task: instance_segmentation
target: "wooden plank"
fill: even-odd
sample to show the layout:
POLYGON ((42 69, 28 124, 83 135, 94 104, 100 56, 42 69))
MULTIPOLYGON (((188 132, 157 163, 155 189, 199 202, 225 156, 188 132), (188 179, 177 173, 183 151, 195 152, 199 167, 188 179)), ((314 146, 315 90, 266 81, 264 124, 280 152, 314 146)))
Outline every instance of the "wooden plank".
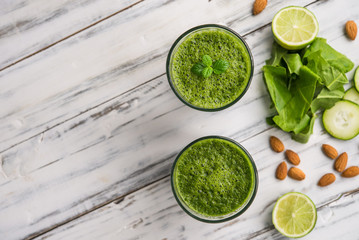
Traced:
MULTIPOLYGON (((39 137, 20 145, 3 155, 4 165, 4 171, 11 179, 0 186, 0 194, 8 197, 0 200, 0 214, 17 216, 4 221, 0 220, 0 234, 10 239, 28 235, 70 218, 90 209, 107 200, 112 199, 152 182, 161 177, 168 175, 169 168, 175 154, 187 142, 208 132, 228 135, 224 131, 224 127, 214 128, 224 115, 231 119, 239 118, 235 111, 229 111, 223 115, 215 114, 211 115, 205 114, 198 118, 194 118, 197 113, 192 110, 184 107, 173 95, 163 75, 158 81, 154 81, 96 110, 91 111, 83 115, 84 119, 77 119, 63 124, 39 137), (173 124, 179 122, 188 122, 184 125, 176 129, 173 124), (202 121, 202 126, 198 127, 198 121, 202 121), (69 135, 77 137, 69 139, 69 135), (29 223, 27 215, 31 216, 29 223)), ((233 131, 239 131, 245 136, 255 133, 258 128, 253 121, 246 120, 240 128, 235 120, 228 120, 227 126, 233 131), (241 130, 242 127, 248 127, 249 131, 241 130)), ((264 112, 264 101, 258 104, 232 108, 238 111, 250 111, 250 107, 259 107, 257 114, 260 110, 264 112)), ((265 126, 263 118, 259 125, 262 130, 265 126)))
MULTIPOLYGON (((287 135, 273 129, 260 135, 252 141, 242 141, 265 127, 263 113, 259 124, 252 121, 259 113, 249 111, 253 109, 265 112, 265 98, 260 99, 254 105, 249 98, 229 113, 210 114, 210 121, 206 120, 208 113, 201 116, 187 108, 181 106, 168 90, 159 94, 153 93, 161 86, 166 86, 165 78, 161 84, 154 82, 145 86, 142 90, 116 102, 91 113, 86 123, 78 125, 82 120, 67 124, 52 133, 47 133, 36 141, 21 149, 20 159, 35 159, 39 162, 32 165, 25 161, 19 165, 24 177, 19 177, 8 183, 4 183, 1 187, 1 194, 11 195, 6 199, 0 202, 2 214, 16 213, 16 219, 7 219, 0 229, 19 229, 19 223, 25 231, 30 231, 44 225, 48 222, 59 222, 63 219, 91 208, 97 204, 116 197, 146 184, 168 174, 168 170, 173 160, 173 154, 177 153, 185 144, 197 137, 208 134, 221 134, 231 136, 244 144, 253 155, 257 161, 265 165, 258 165, 261 175, 266 176, 263 181, 273 177, 274 163, 283 160, 283 155, 274 155, 268 148, 268 135, 273 134, 280 136, 286 142, 286 146, 304 154, 303 159, 319 159, 318 165, 313 165, 308 160, 303 169, 307 171, 313 167, 317 171, 309 183, 313 183, 322 173, 323 164, 327 164, 327 170, 331 169, 331 164, 320 152, 320 142, 326 142, 334 145, 340 150, 346 150, 354 160, 357 155, 357 150, 354 146, 347 148, 344 143, 330 140, 327 134, 319 134, 320 125, 316 126, 316 138, 311 143, 312 147, 292 142, 287 135), (138 108, 142 100, 149 103, 152 98, 153 109, 149 109, 142 118, 130 111, 138 96, 144 96, 138 100, 138 108), (168 103, 169 109, 179 109, 160 117, 162 111, 151 113, 164 102, 168 103), (55 159, 53 163, 37 170, 35 165, 47 159, 55 159), (103 128, 93 119, 107 112, 108 121, 102 120, 103 128), (238 127, 238 122, 241 117, 238 113, 243 111, 248 112, 248 116, 241 119, 242 127, 238 127), (172 122, 186 122, 186 125, 173 130, 172 122), (127 125, 124 121, 120 121, 122 114, 130 115, 127 122, 137 119, 127 125), (70 139, 66 137, 66 131, 71 128, 76 138, 70 139), (110 132, 104 127, 108 124, 112 125, 109 136, 102 135, 110 132), (214 128, 220 120, 226 127, 214 128), (95 131, 93 137, 88 136, 88 130, 95 131), (33 167, 30 172, 26 172, 26 167, 33 167), (149 120, 158 117, 153 123, 149 120), (198 126, 198 121, 202 122, 202 126, 198 126), (54 209, 63 209, 57 213, 54 209), (71 148, 80 145, 79 149, 71 148), (54 151, 55 147, 62 151, 54 151), (312 156, 313 148, 316 154, 312 156), (28 224, 30 229, 26 229, 28 224)), ((139 109, 138 114, 142 113, 144 109, 139 109)), ((258 79, 258 89, 261 83, 258 79)), ((141 108, 148 108, 147 104, 141 108)))
MULTIPOLYGON (((262 185, 252 206, 243 214, 237 218, 228 222, 217 224, 202 223, 190 217, 179 207, 172 194, 170 184, 170 179, 166 178, 139 191, 129 195, 120 201, 110 203, 106 206, 43 235, 36 239, 50 240, 73 239, 150 239, 206 239, 210 240, 231 239, 241 239, 245 240, 260 239, 284 239, 282 235, 274 229, 271 220, 271 215, 274 204, 278 195, 292 190, 292 186, 299 183, 278 183, 272 175, 270 181, 261 181, 262 185), (280 191, 276 190, 276 185, 282 189, 280 191)), ((334 195, 327 199, 320 199, 321 192, 328 192, 328 189, 322 190, 313 184, 308 187, 296 187, 296 190, 305 191, 309 196, 314 197, 318 208, 318 218, 316 226, 312 232, 303 239, 328 239, 355 239, 359 234, 359 230, 356 226, 359 212, 358 204, 359 200, 359 188, 340 197, 334 195)), ((343 180, 339 185, 331 186, 339 190, 343 186, 351 183, 343 180)))
POLYGON ((80 31, 87 27, 100 21, 141 1, 137 0, 120 0, 112 1, 111 4, 104 4, 102 1, 90 0, 70 1, 66 0, 54 1, 38 0, 34 1, 26 0, 6 0, 1 2, 0 17, 0 70, 5 68, 34 54, 80 31))
MULTIPOLYGON (((211 22, 228 24, 240 33, 244 34, 270 22, 273 15, 279 8, 285 6, 285 2, 277 0, 270 3, 264 13, 254 18, 251 14, 252 1, 236 1, 218 0, 209 2, 205 0, 198 1, 184 0, 179 1, 157 0, 147 0, 133 7, 46 50, 12 67, 0 72, 0 130, 2 134, 0 138, 0 153, 6 149, 76 116, 80 113, 106 101, 150 79, 164 73, 165 69, 165 58, 170 46, 179 35, 189 28, 201 24, 211 22)), ((313 0, 298 0, 291 3, 301 5, 307 4, 313 0)))
MULTIPOLYGON (((251 47, 255 58, 255 76, 250 89, 241 101, 229 109, 216 113, 206 113, 195 111, 184 106, 172 93, 163 74, 159 77, 66 122, 9 150, 2 153, 3 167, 8 179, 2 179, 0 194, 7 197, 0 200, 0 215, 10 216, 6 219, 0 219, 0 235, 10 239, 26 238, 92 210, 106 202, 142 187, 167 175, 175 154, 188 142, 203 135, 218 134, 232 137, 244 144, 257 160, 264 164, 259 170, 265 181, 273 176, 274 168, 273 164, 283 159, 283 155, 274 155, 268 148, 268 135, 273 134, 279 136, 286 142, 286 146, 303 154, 304 159, 314 158, 315 163, 307 161, 303 166, 304 170, 314 169, 313 177, 308 179, 310 186, 318 179, 323 172, 331 169, 331 163, 323 162, 319 144, 324 142, 337 146, 338 150, 348 152, 350 156, 358 156, 357 148, 354 144, 347 146, 343 141, 337 141, 320 131, 320 124, 317 122, 315 135, 309 144, 303 145, 291 141, 288 135, 273 129, 266 131, 265 117, 269 114, 268 99, 261 77, 261 67, 268 56, 272 37, 269 26, 247 36, 247 40, 251 47)), ((342 46, 351 46, 341 31, 340 22, 334 23, 327 21, 321 28, 336 31, 338 35, 329 39, 332 45, 338 48, 342 46)), ((328 14, 328 3, 318 3, 312 7, 318 18, 325 19, 324 14, 328 14)), ((359 60, 358 50, 348 51, 343 47, 342 51, 355 61, 359 60)), ((333 192, 329 193, 320 195, 324 198, 332 196, 333 192)), ((332 8, 339 4, 339 0, 330 3, 332 8)), ((348 185, 340 190, 351 190, 348 185)))

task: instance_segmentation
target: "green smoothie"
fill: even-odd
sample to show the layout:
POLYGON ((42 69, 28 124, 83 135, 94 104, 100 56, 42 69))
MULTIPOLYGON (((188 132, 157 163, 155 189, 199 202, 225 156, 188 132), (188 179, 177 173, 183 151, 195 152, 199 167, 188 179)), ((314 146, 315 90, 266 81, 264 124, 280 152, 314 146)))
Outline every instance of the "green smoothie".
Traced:
POLYGON ((251 57, 242 41, 235 35, 228 31, 218 27, 209 27, 200 29, 191 33, 182 40, 172 55, 171 67, 170 68, 172 82, 178 94, 187 102, 197 107, 207 109, 214 109, 223 107, 231 103, 240 97, 249 82, 252 73, 251 64, 251 57), (226 60, 230 65, 228 69, 222 74, 212 74, 209 78, 204 78, 195 74, 191 70, 192 66, 201 61, 204 55, 209 55, 213 61, 221 59, 226 60))
POLYGON ((206 138, 196 142, 185 150, 179 157, 176 163, 173 174, 173 180, 177 194, 179 195, 189 208, 202 215, 213 217, 226 215, 235 211, 243 205, 253 193, 253 189, 255 185, 255 174, 251 161, 245 152, 237 145, 227 140, 216 138, 206 138))

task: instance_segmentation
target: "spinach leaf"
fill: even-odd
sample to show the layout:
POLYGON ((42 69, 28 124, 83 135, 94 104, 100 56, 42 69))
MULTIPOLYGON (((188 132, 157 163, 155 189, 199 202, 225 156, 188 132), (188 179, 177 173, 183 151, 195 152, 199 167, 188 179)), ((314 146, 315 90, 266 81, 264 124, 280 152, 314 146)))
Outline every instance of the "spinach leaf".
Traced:
POLYGON ((326 43, 326 39, 320 38, 316 38, 306 50, 303 57, 303 60, 311 54, 318 51, 321 51, 321 54, 325 61, 326 61, 332 66, 344 73, 349 72, 354 66, 353 62, 349 60, 346 56, 340 53, 335 50, 329 45, 326 43))
POLYGON ((283 48, 274 42, 272 49, 271 58, 266 61, 267 65, 263 67, 263 74, 265 83, 274 107, 276 111, 275 115, 267 118, 266 120, 269 125, 277 126, 283 130, 291 133, 293 139, 299 142, 304 143, 308 142, 310 136, 313 132, 313 128, 316 117, 315 113, 320 109, 327 109, 333 106, 338 100, 342 99, 344 92, 344 85, 349 81, 344 73, 351 70, 354 65, 346 56, 338 52, 328 45, 325 39, 317 38, 310 46, 298 51, 289 51, 283 48))
POLYGON ((271 126, 277 126, 273 120, 273 116, 269 117, 266 118, 266 123, 271 126))
POLYGON ((296 134, 294 133, 292 133, 292 139, 299 142, 303 143, 307 143, 310 137, 310 136, 313 132, 314 123, 317 116, 318 115, 313 114, 310 118, 309 124, 300 132, 296 134))
POLYGON ((320 83, 324 85, 330 90, 335 90, 341 88, 344 84, 348 82, 348 80, 345 75, 345 74, 336 68, 330 65, 322 56, 322 51, 317 51, 307 56, 307 60, 308 62, 307 66, 314 72, 319 75, 321 79, 320 83))
POLYGON ((299 71, 301 67, 302 66, 303 66, 300 56, 298 53, 294 53, 296 54, 285 54, 283 57, 283 58, 286 63, 290 74, 296 73, 295 74, 299 75, 299 71))
POLYGON ((296 130, 297 133, 303 128, 296 125, 305 126, 306 119, 302 120, 305 116, 310 106, 314 93, 318 76, 305 66, 300 67, 299 78, 292 80, 292 85, 289 90, 286 86, 287 80, 285 68, 281 67, 264 66, 263 68, 265 81, 272 100, 274 102, 278 115, 273 117, 273 121, 283 130, 288 132, 296 130))
POLYGON ((286 69, 283 67, 276 66, 278 67, 270 66, 264 66, 263 68, 264 78, 265 82, 273 103, 275 108, 276 108, 277 112, 281 112, 282 110, 285 106, 287 102, 291 99, 291 95, 287 88, 287 80, 286 69))
POLYGON ((297 134, 299 133, 309 124, 310 120, 310 116, 307 114, 305 114, 303 118, 300 121, 295 127, 293 130, 294 133, 297 134))
POLYGON ((280 63, 282 58, 288 51, 282 47, 274 41, 272 47, 271 58, 266 61, 266 65, 276 66, 280 66, 280 63))
POLYGON ((317 112, 320 109, 328 109, 332 107, 337 101, 341 100, 344 95, 344 89, 340 89, 331 91, 327 90, 329 89, 323 88, 316 98, 315 98, 311 104, 311 109, 313 113, 317 112))

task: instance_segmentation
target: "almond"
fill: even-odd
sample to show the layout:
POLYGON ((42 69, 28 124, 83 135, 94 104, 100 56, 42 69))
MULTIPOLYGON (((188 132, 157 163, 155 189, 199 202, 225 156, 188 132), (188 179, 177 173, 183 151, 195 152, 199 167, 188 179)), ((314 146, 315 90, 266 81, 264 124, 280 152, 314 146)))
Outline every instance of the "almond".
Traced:
POLYGON ((322 187, 327 186, 333 183, 336 179, 335 175, 332 173, 328 173, 324 175, 323 175, 320 180, 319 179, 318 185, 322 187))
POLYGON ((288 176, 296 180, 300 181, 305 179, 305 175, 303 171, 298 168, 294 167, 293 167, 291 168, 290 168, 288 172, 288 176))
POLYGON ((348 168, 340 175, 343 177, 349 178, 357 176, 359 173, 359 167, 355 166, 353 166, 348 168))
POLYGON ((300 159, 298 155, 298 154, 291 150, 286 150, 286 152, 285 153, 288 160, 288 161, 294 165, 299 165, 300 161, 300 159))
POLYGON ((267 0, 255 0, 254 4, 253 5, 253 14, 256 15, 263 11, 265 8, 267 4, 267 0))
POLYGON ((355 40, 357 33, 357 26, 355 22, 353 21, 347 21, 345 27, 346 33, 348 37, 352 40, 355 40))
POLYGON ((345 152, 340 155, 339 156, 336 160, 334 164, 334 169, 339 172, 343 172, 345 169, 347 165, 348 157, 347 153, 345 152))
POLYGON ((287 166, 286 162, 283 161, 283 162, 279 164, 276 170, 276 178, 280 180, 284 180, 286 178, 287 174, 287 166))
POLYGON ((270 138, 270 145, 273 151, 278 152, 278 153, 284 151, 284 147, 283 143, 276 137, 272 136, 270 138))
POLYGON ((326 144, 323 144, 322 147, 322 149, 325 155, 327 155, 329 158, 334 159, 338 156, 338 153, 336 149, 330 145, 326 144))

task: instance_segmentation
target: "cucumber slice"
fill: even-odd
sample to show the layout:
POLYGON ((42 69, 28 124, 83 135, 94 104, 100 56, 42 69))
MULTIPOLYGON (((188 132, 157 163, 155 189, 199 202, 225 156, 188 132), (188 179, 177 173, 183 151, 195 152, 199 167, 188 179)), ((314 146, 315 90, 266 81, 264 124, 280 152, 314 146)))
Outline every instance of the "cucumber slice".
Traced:
POLYGON ((336 103, 333 107, 324 111, 323 116, 323 123, 324 127, 329 134, 336 138, 344 140, 348 140, 353 138, 359 134, 359 105, 356 104, 350 101, 345 100, 341 100, 336 103))
POLYGON ((343 95, 343 99, 348 100, 355 103, 359 105, 359 92, 353 87, 351 88, 345 92, 344 97, 343 95))
POLYGON ((357 67, 357 68, 354 75, 354 85, 357 91, 359 92, 359 67, 357 67))

